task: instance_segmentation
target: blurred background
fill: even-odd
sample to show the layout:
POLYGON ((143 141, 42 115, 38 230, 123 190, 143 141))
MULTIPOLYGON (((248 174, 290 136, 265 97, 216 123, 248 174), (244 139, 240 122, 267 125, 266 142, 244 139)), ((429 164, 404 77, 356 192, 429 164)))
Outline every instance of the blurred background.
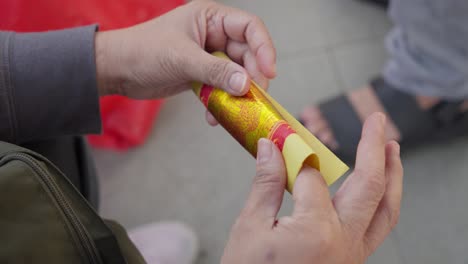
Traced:
MULTIPOLYGON (((200 236, 202 251, 199 264, 218 264, 231 226, 242 208, 255 172, 255 160, 235 142, 221 127, 210 128, 204 118, 204 107, 192 93, 188 92, 167 100, 151 133, 147 142, 142 146, 123 153, 100 150, 94 151, 101 182, 101 212, 105 217, 116 219, 129 228, 150 222, 166 220, 181 220, 192 226, 200 236)), ((244 9, 261 17, 271 31, 278 51, 278 78, 271 83, 270 93, 291 112, 297 114, 307 105, 316 103, 345 91, 361 87, 381 70, 386 57, 383 41, 385 35, 391 26, 384 9, 367 3, 351 0, 223 0, 222 3, 244 9)), ((422 148, 404 154, 405 178, 405 190, 400 223, 381 248, 369 259, 369 263, 389 264, 440 263, 468 263, 468 193, 465 189, 468 185, 468 140, 462 139, 453 143, 422 148)), ((286 194, 282 214, 287 214, 291 208, 291 198, 286 194)), ((339 187, 341 181, 332 186, 333 191, 339 187)))

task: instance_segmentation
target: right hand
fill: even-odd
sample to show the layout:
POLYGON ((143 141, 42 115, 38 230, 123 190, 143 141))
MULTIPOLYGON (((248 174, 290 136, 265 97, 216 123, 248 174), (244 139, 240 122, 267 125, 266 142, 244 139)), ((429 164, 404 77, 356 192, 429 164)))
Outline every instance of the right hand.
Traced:
MULTIPOLYGON (((251 78, 266 90, 269 80, 276 76, 276 52, 270 35, 263 22, 258 17, 238 9, 224 6, 216 2, 204 0, 191 2, 157 18, 129 28, 96 33, 96 63, 99 89, 101 95, 118 94, 139 99, 147 99, 167 97, 190 88, 190 82, 197 81, 223 89, 233 95, 240 96, 248 92, 251 78), (234 61, 230 62, 215 57, 206 52, 223 51, 234 61), (240 75, 244 78, 232 78, 240 75)), ((216 119, 207 110, 206 119, 210 125, 218 125, 216 119)))
MULTIPOLYGON (((191 2, 154 19, 131 27, 97 33, 95 42, 96 68, 99 90, 101 95, 119 94, 138 99, 150 99, 167 97, 192 88, 190 82, 196 81, 222 89, 234 96, 241 96, 249 91, 251 79, 257 82, 266 89, 269 79, 276 77, 276 52, 270 35, 261 19, 253 15, 238 9, 225 6, 210 0, 199 0, 191 2), (232 62, 210 55, 211 51, 223 51, 233 60, 232 62)), ((211 125, 216 123, 212 115, 206 115, 211 125)))
POLYGON ((365 123, 358 151, 355 169, 332 199, 325 182, 319 172, 310 168, 304 168, 297 178, 293 193, 295 204, 293 215, 276 219, 281 205, 286 181, 285 165, 280 152, 272 142, 262 139, 259 143, 257 165, 257 175, 254 181, 251 193, 245 207, 233 228, 222 260, 222 264, 241 263, 283 263, 306 264, 314 263, 333 264, 353 264, 364 263, 384 240, 396 224, 399 217, 402 189, 403 170, 399 153, 399 145, 395 142, 386 143, 384 132, 385 118, 384 114, 373 114, 365 123))

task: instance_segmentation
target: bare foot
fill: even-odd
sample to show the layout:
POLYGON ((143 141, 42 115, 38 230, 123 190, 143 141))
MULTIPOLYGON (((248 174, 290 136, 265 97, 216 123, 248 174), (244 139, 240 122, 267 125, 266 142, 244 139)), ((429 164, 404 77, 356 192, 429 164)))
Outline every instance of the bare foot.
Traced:
MULTIPOLYGON (((336 141, 334 133, 329 126, 327 121, 321 113, 319 107, 315 106, 309 106, 305 108, 300 117, 306 127, 325 144, 333 150, 337 150, 339 147, 339 142, 336 141)), ((356 113, 362 122, 370 115, 375 112, 386 112, 380 101, 371 87, 368 86, 351 92, 346 95, 353 107, 356 113)), ((387 114, 387 119, 386 136, 388 140, 392 140, 401 141, 401 134, 391 118, 387 114)), ((441 100, 432 97, 418 96, 416 99, 421 109, 429 109, 441 100)), ((468 100, 461 107, 461 111, 464 111, 468 110, 468 100)))

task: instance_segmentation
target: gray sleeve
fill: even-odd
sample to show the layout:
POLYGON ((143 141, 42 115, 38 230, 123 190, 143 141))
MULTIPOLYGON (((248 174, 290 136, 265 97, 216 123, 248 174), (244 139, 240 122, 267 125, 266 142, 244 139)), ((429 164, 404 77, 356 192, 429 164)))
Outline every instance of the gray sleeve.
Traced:
POLYGON ((0 140, 17 143, 46 139, 67 135, 77 135, 91 133, 100 133, 101 125, 94 50, 94 37, 97 26, 89 26, 72 29, 39 33, 26 33, 0 32, 0 140))

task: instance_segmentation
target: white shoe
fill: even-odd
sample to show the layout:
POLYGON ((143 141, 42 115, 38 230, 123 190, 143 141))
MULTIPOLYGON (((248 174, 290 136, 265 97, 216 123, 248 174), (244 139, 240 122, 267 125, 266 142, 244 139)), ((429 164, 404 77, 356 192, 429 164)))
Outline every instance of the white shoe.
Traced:
POLYGON ((193 264, 198 256, 199 244, 197 237, 192 229, 182 223, 174 222, 161 222, 159 223, 152 223, 132 229, 128 233, 130 238, 139 250, 146 261, 150 264, 193 264))

